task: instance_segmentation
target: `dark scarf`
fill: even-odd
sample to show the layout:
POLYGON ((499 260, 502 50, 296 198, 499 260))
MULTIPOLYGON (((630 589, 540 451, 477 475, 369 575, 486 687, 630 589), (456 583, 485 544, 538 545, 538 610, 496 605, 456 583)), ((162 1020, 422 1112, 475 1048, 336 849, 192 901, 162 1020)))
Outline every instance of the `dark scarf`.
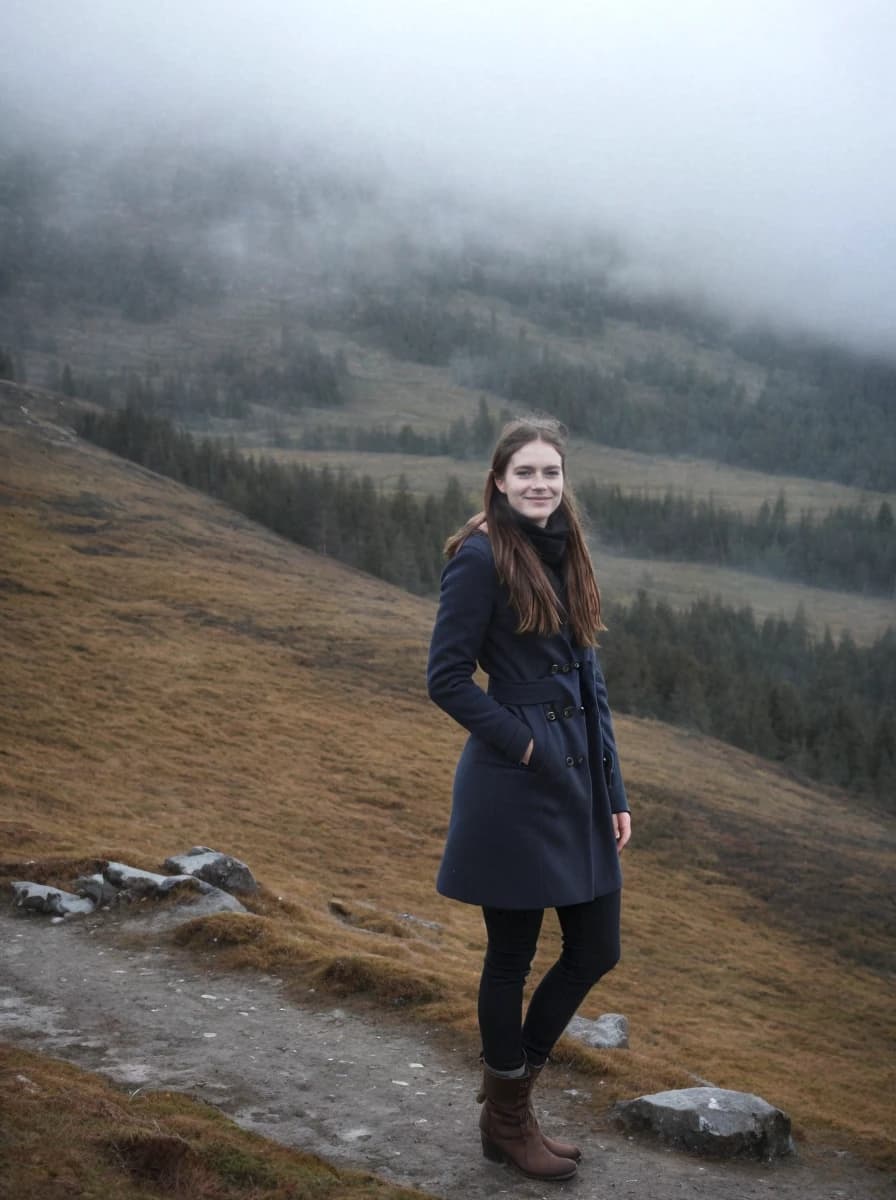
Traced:
POLYGON ((547 524, 543 527, 510 508, 514 520, 533 546, 546 569, 555 591, 565 608, 565 573, 564 569, 567 546, 569 527, 564 514, 557 509, 549 516, 547 524))

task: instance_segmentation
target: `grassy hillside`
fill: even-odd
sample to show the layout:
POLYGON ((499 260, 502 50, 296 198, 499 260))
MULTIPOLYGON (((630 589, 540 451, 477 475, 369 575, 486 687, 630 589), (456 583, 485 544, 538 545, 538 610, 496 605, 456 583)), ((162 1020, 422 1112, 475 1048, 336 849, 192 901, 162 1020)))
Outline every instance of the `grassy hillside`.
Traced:
MULTIPOLYGON (((451 773, 463 734, 424 697, 423 668, 434 606, 285 543, 207 499, 38 424, 8 405, 0 438, 0 639, 3 653, 0 854, 6 878, 23 870, 65 878, 74 860, 114 855, 147 867, 195 843, 214 845, 245 858, 266 887, 250 925, 222 917, 185 935, 204 946, 215 936, 223 960, 275 964, 280 976, 369 997, 461 1031, 475 1050, 473 1012, 483 936, 478 912, 436 897, 433 881, 447 820, 451 773)), ((635 843, 627 853, 623 963, 588 1002, 584 1012, 623 1011, 632 1021, 633 1049, 616 1056, 566 1047, 567 1058, 598 1077, 597 1103, 702 1077, 724 1086, 755 1090, 790 1111, 802 1136, 851 1146, 878 1162, 896 1164, 891 1105, 896 1030, 892 1013, 893 945, 880 892, 893 854, 893 824, 725 746, 647 721, 620 719, 618 733, 635 815, 635 843)), ((542 956, 557 950, 551 923, 542 956)))
POLYGON ((339 1169, 313 1155, 284 1147, 237 1127, 211 1105, 187 1096, 163 1092, 121 1092, 97 1076, 64 1063, 0 1043, 0 1103, 5 1116, 0 1161, 6 1193, 22 1200, 101 1196, 106 1200, 144 1200, 150 1195, 189 1200, 274 1200, 302 1196, 325 1200, 425 1200, 423 1192, 393 1185, 362 1172, 339 1169))

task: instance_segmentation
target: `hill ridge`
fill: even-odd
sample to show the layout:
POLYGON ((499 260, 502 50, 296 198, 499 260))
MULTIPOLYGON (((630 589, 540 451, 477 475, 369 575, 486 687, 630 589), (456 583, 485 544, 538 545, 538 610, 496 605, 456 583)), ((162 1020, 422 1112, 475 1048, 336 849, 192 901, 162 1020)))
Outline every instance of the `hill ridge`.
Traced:
MULTIPOLYGON (((4 574, 20 586, 0 590, 5 680, 2 721, 0 857, 80 857, 111 844, 150 867, 179 842, 236 847, 271 888, 265 955, 306 985, 356 992, 470 1039, 481 937, 477 912, 436 897, 432 885, 448 814, 451 771, 463 734, 426 702, 421 679, 433 605, 263 533, 206 498, 79 443, 49 441, 38 428, 4 429, 0 514, 4 574), (437 923, 439 932, 398 932, 400 911, 437 923), (337 898, 354 919, 338 920, 329 907, 337 898)), ((692 1070, 726 1087, 746 1084, 786 1108, 807 1136, 842 1140, 880 1161, 893 1161, 887 1109, 893 1026, 889 990, 891 942, 878 889, 892 852, 892 822, 866 811, 861 816, 832 789, 808 789, 749 756, 653 722, 619 719, 619 743, 635 814, 635 842, 627 859, 623 965, 586 1006, 626 1011, 641 1037, 625 1060, 579 1059, 604 1080, 600 1099, 675 1082, 692 1070), (851 1102, 857 1093, 868 1099, 861 1114, 851 1102)), ((549 929, 544 954, 556 947, 556 931, 549 929)))

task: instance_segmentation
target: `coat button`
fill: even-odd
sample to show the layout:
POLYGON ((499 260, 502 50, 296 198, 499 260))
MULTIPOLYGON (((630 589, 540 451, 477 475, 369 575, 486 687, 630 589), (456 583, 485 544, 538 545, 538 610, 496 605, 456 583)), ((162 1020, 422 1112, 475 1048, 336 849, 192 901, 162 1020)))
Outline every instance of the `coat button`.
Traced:
POLYGON ((556 713, 553 709, 549 709, 546 715, 548 721, 556 721, 557 717, 556 713))
POLYGON ((563 717, 567 719, 571 718, 574 714, 575 710, 574 706, 567 706, 563 708, 562 713, 563 717))
POLYGON ((581 705, 580 708, 580 712, 584 713, 586 711, 586 707, 583 705, 581 705))
POLYGON ((584 761, 584 755, 579 754, 576 761, 577 765, 581 765, 584 761))
POLYGON ((558 673, 561 669, 559 664, 553 663, 550 669, 552 674, 558 673))
POLYGON ((571 756, 567 756, 565 761, 567 766, 571 767, 575 765, 575 759, 571 756))
POLYGON ((568 674, 571 670, 571 668, 570 664, 565 664, 562 668, 562 672, 568 674))
POLYGON ((575 670, 579 670, 581 665, 580 662, 574 662, 573 666, 575 670))

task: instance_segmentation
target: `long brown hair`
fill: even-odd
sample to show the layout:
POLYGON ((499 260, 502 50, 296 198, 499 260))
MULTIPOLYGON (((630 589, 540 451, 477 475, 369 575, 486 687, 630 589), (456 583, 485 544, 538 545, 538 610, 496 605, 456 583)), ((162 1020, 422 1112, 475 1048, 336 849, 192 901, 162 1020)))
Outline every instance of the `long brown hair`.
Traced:
POLYGON ((445 554, 452 558, 468 538, 486 523, 499 579, 507 587, 511 601, 519 616, 518 633, 532 633, 547 636, 557 634, 567 617, 576 644, 584 646, 595 643, 597 633, 603 630, 600 595, 574 496, 566 478, 566 428, 555 419, 525 416, 504 426, 494 451, 484 493, 484 507, 446 541, 445 554), (563 610, 537 552, 515 519, 510 506, 495 480, 504 478, 510 460, 515 453, 533 441, 543 441, 558 451, 563 468, 563 491, 559 511, 566 519, 568 531, 565 571, 567 613, 563 610))

